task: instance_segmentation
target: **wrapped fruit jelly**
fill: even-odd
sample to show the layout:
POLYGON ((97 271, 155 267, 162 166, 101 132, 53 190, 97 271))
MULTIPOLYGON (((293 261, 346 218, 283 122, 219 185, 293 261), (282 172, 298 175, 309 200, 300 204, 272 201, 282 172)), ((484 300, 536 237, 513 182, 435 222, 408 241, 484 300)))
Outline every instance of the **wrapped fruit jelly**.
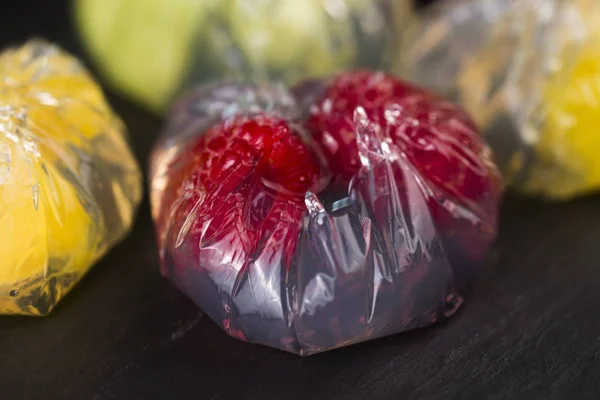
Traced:
POLYGON ((131 226, 134 212, 141 198, 141 174, 124 138, 124 126, 109 108, 100 89, 79 63, 69 55, 42 40, 33 40, 19 48, 9 49, 0 54, 0 233, 0 314, 46 315, 98 259, 125 235, 131 226))
POLYGON ((432 324, 456 313, 471 282, 474 268, 484 257, 497 232, 497 212, 502 183, 491 154, 468 116, 458 107, 383 73, 356 70, 328 79, 304 82, 290 90, 278 85, 227 82, 200 87, 187 93, 173 105, 164 134, 156 145, 151 162, 151 202, 158 238, 163 275, 169 278, 229 334, 241 340, 259 343, 302 355, 307 355, 432 324))
POLYGON ((595 152, 600 145, 600 134, 596 131, 600 123, 600 104, 597 100, 600 90, 600 2, 593 0, 549 0, 533 1, 451 0, 439 2, 428 8, 403 33, 404 44, 398 55, 397 70, 404 77, 461 103, 482 127, 484 135, 494 150, 508 183, 522 192, 559 199, 564 199, 600 189, 600 160, 595 152))
POLYGON ((306 77, 328 74, 351 67, 380 67, 397 35, 391 28, 391 21, 401 25, 412 13, 410 0, 176 0, 145 0, 142 5, 139 0, 73 0, 76 21, 84 43, 105 76, 118 90, 160 113, 178 92, 202 83, 222 79, 274 79, 293 82, 306 77))

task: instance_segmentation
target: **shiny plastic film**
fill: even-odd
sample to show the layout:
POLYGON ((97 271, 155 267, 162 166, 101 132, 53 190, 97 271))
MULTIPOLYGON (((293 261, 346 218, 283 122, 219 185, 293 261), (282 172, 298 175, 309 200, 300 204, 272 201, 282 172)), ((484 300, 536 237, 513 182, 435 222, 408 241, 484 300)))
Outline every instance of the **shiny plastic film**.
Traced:
POLYGON ((289 90, 282 85, 227 82, 199 87, 183 95, 172 107, 164 133, 155 146, 151 162, 151 203, 157 234, 163 273, 230 335, 244 341, 258 343, 304 356, 433 324, 455 314, 471 287, 476 270, 496 236, 498 204, 503 184, 490 152, 467 115, 457 107, 383 73, 357 70, 322 80, 307 81, 289 90))
POLYGON ((522 0, 504 1, 482 0, 447 0, 434 4, 413 20, 403 35, 403 45, 396 59, 396 70, 406 78, 459 102, 471 113, 494 150, 508 184, 526 193, 561 199, 573 197, 600 188, 600 161, 596 149, 600 147, 600 135, 597 131, 600 121, 600 2, 592 0, 522 0))
POLYGON ((413 14, 410 0, 151 0, 74 0, 74 11, 79 30, 88 50, 111 83, 122 92, 158 112, 163 111, 171 99, 183 89, 221 79, 246 79, 250 81, 269 79, 291 82, 308 77, 326 75, 349 68, 366 66, 379 69, 397 35, 389 22, 402 23, 413 14))
POLYGON ((0 54, 0 236, 0 314, 46 315, 108 249, 123 238, 131 226, 135 210, 141 198, 141 174, 125 140, 123 123, 112 113, 99 88, 77 60, 54 46, 42 40, 32 40, 21 47, 8 49, 0 54))

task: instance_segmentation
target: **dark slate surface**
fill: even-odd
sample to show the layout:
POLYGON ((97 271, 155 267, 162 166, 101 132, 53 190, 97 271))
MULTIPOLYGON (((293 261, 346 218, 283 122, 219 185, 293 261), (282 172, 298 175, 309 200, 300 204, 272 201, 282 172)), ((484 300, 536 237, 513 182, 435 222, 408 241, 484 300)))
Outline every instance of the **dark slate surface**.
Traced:
MULTIPOLYGON (((158 274, 156 251, 148 204, 144 203, 132 236, 107 256, 47 318, 0 317, 0 398, 10 400, 63 399, 290 399, 509 399, 600 398, 600 196, 596 196, 565 204, 552 204, 508 198, 503 209, 501 232, 497 246, 484 269, 477 291, 455 318, 439 326, 304 358, 230 339, 158 274)), ((42 35, 78 53, 76 37, 71 29, 65 1, 20 0, 0 14, 0 40, 3 45, 19 42, 34 35, 42 35)), ((130 128, 138 156, 144 165, 161 121, 111 94, 110 100, 130 128)))

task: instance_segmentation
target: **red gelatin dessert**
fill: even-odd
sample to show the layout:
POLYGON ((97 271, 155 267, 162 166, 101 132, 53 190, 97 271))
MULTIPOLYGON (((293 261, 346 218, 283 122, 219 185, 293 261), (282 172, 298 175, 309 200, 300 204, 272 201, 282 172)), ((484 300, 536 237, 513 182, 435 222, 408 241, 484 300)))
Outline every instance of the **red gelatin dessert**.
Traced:
POLYGON ((172 109, 166 130, 153 153, 151 167, 153 217, 156 224, 163 273, 233 337, 305 355, 429 325, 455 314, 469 288, 475 267, 481 261, 495 238, 502 182, 490 152, 469 117, 460 108, 386 74, 359 70, 321 81, 306 82, 288 91, 285 87, 229 83, 200 87, 181 98, 172 109))

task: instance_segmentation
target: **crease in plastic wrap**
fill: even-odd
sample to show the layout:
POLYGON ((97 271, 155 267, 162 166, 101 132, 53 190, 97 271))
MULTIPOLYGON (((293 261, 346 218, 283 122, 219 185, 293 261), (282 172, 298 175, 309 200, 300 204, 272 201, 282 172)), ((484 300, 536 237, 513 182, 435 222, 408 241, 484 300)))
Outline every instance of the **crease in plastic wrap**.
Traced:
POLYGON ((0 233, 0 314, 46 315, 108 249, 123 238, 131 226, 135 209, 141 198, 141 174, 124 138, 124 126, 109 108, 100 89, 77 60, 44 40, 31 40, 21 47, 8 49, 0 54, 0 233))
POLYGON ((600 136, 597 131, 600 124, 600 3, 593 0, 542 0, 536 1, 450 0, 439 2, 425 9, 403 32, 403 42, 395 64, 396 71, 407 79, 459 102, 471 113, 494 150, 508 184, 525 193, 563 199, 583 194, 600 188, 600 159, 596 154, 600 144, 600 136))
POLYGON ((155 147, 151 161, 151 202, 158 238, 163 275, 172 281, 230 335, 241 340, 266 345, 303 356, 430 325, 454 315, 469 291, 475 271, 495 237, 498 205, 502 183, 489 151, 466 115, 458 108, 380 73, 355 72, 322 81, 309 81, 294 88, 293 93, 281 85, 226 82, 196 88, 180 98, 172 108, 164 134, 155 147), (351 130, 340 130, 338 138, 349 138, 348 158, 340 164, 326 147, 334 138, 323 139, 320 123, 345 124, 351 130), (347 85, 354 98, 343 94, 338 99, 326 90, 347 85))
POLYGON ((364 67, 379 68, 388 57, 392 42, 396 42, 397 32, 391 24, 401 24, 412 16, 411 0, 177 0, 173 1, 147 0, 142 3, 136 0, 75 0, 74 15, 84 43, 105 76, 117 89, 157 112, 163 112, 175 95, 199 84, 225 79, 240 79, 254 81, 264 79, 282 80, 289 83, 309 77, 327 75, 348 68, 364 67))

